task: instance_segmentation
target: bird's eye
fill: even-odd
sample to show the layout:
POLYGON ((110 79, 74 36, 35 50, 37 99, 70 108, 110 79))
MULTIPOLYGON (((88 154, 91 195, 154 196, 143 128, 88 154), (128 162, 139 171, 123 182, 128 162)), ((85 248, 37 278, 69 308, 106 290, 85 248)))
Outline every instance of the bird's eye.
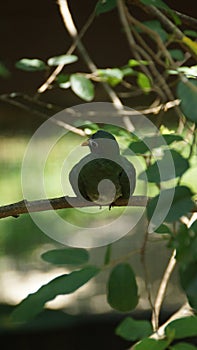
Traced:
POLYGON ((98 147, 98 143, 92 140, 90 140, 91 147, 93 148, 97 148, 98 147))

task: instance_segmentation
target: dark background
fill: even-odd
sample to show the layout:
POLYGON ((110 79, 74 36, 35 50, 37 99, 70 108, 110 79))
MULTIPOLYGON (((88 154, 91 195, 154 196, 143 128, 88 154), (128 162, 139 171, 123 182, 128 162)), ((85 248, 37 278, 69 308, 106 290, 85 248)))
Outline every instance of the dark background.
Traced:
MULTIPOLYGON (((50 57, 63 54, 67 51, 72 42, 64 26, 55 0, 13 1, 1 1, 0 22, 1 44, 1 53, 0 58, 11 72, 11 76, 7 79, 0 79, 0 94, 20 92, 33 95, 46 78, 44 73, 36 73, 24 72, 15 68, 15 62, 22 58, 38 58, 45 60, 50 57)), ((6 344, 7 349, 13 348, 22 350, 47 347, 49 349, 59 348, 72 350, 85 349, 125 349, 129 344, 114 336, 114 327, 121 320, 111 317, 97 317, 92 319, 92 315, 89 319, 85 317, 82 322, 77 320, 75 326, 71 327, 64 326, 64 321, 62 317, 62 325, 55 328, 50 325, 50 330, 37 331, 36 326, 37 319, 31 328, 17 332, 1 332, 0 338, 2 343, 6 344)), ((84 37, 83 42, 95 63, 99 68, 124 65, 131 56, 124 34, 120 29, 120 24, 117 11, 98 16, 84 37)), ((0 120, 2 133, 20 134, 21 130, 31 134, 42 121, 39 117, 21 110, 4 102, 0 102, 0 120)), ((81 28, 94 8, 97 1, 89 0, 71 0, 70 6, 77 29, 81 28)), ((83 102, 70 91, 57 89, 53 89, 40 97, 44 100, 64 107, 83 102)), ((185 1, 177 1, 166 1, 172 8, 195 17, 197 5, 193 0, 185 1)), ((78 62, 69 66, 69 72, 84 71, 88 71, 81 58, 78 62)), ((107 97, 101 88, 97 88, 96 101, 108 101, 107 97)), ((56 317, 61 320, 62 315, 56 317)), ((148 314, 142 316, 147 318, 148 314)))

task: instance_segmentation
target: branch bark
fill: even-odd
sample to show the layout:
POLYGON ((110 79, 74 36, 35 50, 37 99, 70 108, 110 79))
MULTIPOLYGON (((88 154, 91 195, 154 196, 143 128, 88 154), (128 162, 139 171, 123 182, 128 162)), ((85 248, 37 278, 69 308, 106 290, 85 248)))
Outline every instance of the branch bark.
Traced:
MULTIPOLYGON (((55 210, 69 208, 100 206, 97 203, 83 200, 81 198, 65 196, 63 197, 48 199, 44 199, 32 201, 23 200, 16 203, 14 203, 3 206, 0 207, 0 219, 12 216, 17 217, 21 214, 24 214, 30 212, 37 212, 55 210)), ((140 207, 146 207, 149 198, 145 196, 132 196, 129 201, 129 206, 140 207)), ((119 198, 112 206, 128 206, 128 200, 119 198)), ((109 204, 105 204, 104 206, 109 206, 109 204)))

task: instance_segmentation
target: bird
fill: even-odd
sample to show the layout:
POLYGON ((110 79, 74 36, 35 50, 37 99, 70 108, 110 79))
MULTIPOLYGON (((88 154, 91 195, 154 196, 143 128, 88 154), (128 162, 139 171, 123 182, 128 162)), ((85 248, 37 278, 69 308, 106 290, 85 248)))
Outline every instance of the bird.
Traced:
POLYGON ((104 130, 99 130, 90 137, 90 138, 81 144, 81 146, 89 146, 90 153, 80 160, 71 170, 69 174, 69 181, 76 196, 84 200, 97 203, 100 206, 105 205, 109 205, 109 209, 118 198, 127 199, 133 194, 136 184, 136 172, 133 164, 120 154, 120 150, 119 145, 114 136, 110 133, 104 130))

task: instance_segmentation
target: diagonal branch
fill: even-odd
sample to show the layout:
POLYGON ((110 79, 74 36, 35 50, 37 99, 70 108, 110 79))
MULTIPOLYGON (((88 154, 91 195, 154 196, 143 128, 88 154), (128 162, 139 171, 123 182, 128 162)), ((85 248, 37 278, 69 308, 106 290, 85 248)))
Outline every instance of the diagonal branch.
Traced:
MULTIPOLYGON (((74 51, 76 48, 78 42, 83 36, 93 21, 95 16, 95 10, 89 17, 87 21, 81 30, 79 34, 73 42, 73 43, 66 53, 67 55, 71 55, 74 51)), ((64 66, 64 64, 59 64, 47 79, 38 89, 37 91, 38 93, 42 93, 46 91, 49 87, 55 80, 59 73, 63 70, 64 66)))
MULTIPOLYGON (((99 206, 99 204, 85 200, 75 197, 64 196, 64 197, 55 198, 49 199, 44 199, 32 201, 23 200, 16 203, 14 203, 3 206, 0 207, 0 219, 5 218, 10 216, 14 216, 16 217, 20 215, 20 214, 24 214, 30 212, 37 212, 55 210, 69 208, 79 207, 84 207, 99 206)), ((129 200, 129 206, 140 207, 145 207, 149 198, 145 196, 132 196, 129 200)), ((128 199, 116 199, 116 202, 111 205, 113 206, 128 206, 128 199)), ((101 205, 104 206, 109 206, 110 202, 109 204, 101 205)))
MULTIPOLYGON (((72 18, 68 5, 67 0, 58 0, 57 2, 59 6, 61 15, 65 26, 67 30, 74 42, 76 42, 77 47, 81 55, 91 72, 94 73, 97 69, 96 65, 95 64, 92 60, 83 44, 80 39, 75 25, 72 18)), ((122 103, 117 96, 114 91, 108 84, 104 83, 102 83, 103 86, 112 101, 117 109, 122 109, 122 103)))
POLYGON ((176 251, 173 251, 172 255, 169 261, 166 269, 160 284, 156 298, 154 304, 154 311, 152 315, 152 320, 153 330, 156 331, 158 330, 159 326, 159 320, 160 312, 163 301, 164 300, 167 287, 169 280, 176 265, 176 258, 175 260, 176 251))

